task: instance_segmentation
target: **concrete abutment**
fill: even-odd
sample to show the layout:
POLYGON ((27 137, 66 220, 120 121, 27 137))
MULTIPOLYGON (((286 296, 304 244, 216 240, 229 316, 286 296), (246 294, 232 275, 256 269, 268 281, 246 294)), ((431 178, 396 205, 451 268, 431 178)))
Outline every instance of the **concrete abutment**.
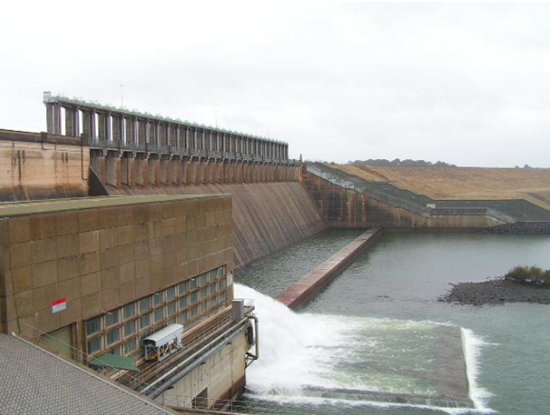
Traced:
POLYGON ((357 258, 357 256, 374 243, 383 235, 383 228, 372 228, 362 234, 324 262, 311 271, 302 278, 276 297, 276 299, 290 308, 295 310, 302 307, 310 301, 334 279, 339 274, 357 258))

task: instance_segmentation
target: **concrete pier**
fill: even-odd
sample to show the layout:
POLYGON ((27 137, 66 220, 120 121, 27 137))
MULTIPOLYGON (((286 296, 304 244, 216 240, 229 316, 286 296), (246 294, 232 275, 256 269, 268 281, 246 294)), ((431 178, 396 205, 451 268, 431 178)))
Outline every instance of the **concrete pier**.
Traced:
POLYGON ((304 305, 309 301, 320 291, 327 286, 334 277, 343 270, 365 249, 373 244, 383 233, 383 228, 372 228, 362 234, 357 238, 331 257, 276 297, 276 299, 292 309, 297 309, 304 305))

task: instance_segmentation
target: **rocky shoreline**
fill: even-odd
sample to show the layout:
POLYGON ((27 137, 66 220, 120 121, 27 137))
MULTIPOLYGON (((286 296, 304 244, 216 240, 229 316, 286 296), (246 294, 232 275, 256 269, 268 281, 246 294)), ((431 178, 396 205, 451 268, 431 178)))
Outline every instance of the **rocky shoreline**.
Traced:
POLYGON ((498 277, 484 282, 452 284, 452 288, 450 292, 438 299, 442 302, 455 303, 466 305, 482 306, 485 305, 502 305, 506 303, 522 302, 527 303, 546 304, 550 304, 550 288, 538 287, 519 282, 507 280, 502 277, 498 277))
POLYGON ((517 222, 517 223, 501 225, 493 227, 480 230, 481 233, 500 234, 527 235, 535 235, 540 234, 545 235, 550 234, 550 222, 517 222))

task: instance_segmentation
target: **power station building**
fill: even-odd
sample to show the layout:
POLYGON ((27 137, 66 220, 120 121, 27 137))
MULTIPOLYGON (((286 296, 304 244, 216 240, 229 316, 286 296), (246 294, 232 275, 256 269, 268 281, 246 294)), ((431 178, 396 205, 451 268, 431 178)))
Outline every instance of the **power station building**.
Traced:
MULTIPOLYGON (((258 355, 249 352, 256 340, 257 324, 251 307, 233 299, 233 248, 231 195, 200 195, 174 195, 78 197, 6 203, 0 204, 0 314, 1 332, 29 340, 65 358, 99 371, 102 375, 175 408, 192 407, 223 408, 230 400, 240 396, 245 384, 245 366, 258 355), (173 324, 183 328, 180 345, 159 359, 158 355, 146 362, 142 340, 173 324)), ((11 169, 23 177, 58 177, 59 169, 66 163, 69 183, 76 189, 75 196, 88 184, 89 155, 78 149, 78 138, 13 132, 6 132, 0 136, 12 141, 11 169)), ((71 196, 51 184, 52 191, 45 191, 47 183, 35 194, 71 196)))

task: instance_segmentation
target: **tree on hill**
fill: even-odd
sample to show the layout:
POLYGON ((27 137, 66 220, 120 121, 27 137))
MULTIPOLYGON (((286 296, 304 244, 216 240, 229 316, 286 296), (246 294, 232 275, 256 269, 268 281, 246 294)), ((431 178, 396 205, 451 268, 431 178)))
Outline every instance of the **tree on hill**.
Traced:
POLYGON ((444 162, 438 161, 435 163, 423 160, 413 160, 411 159, 401 160, 397 158, 391 161, 386 159, 377 159, 357 160, 348 162, 349 165, 365 165, 385 167, 434 167, 438 168, 451 167, 458 167, 455 165, 444 162))

